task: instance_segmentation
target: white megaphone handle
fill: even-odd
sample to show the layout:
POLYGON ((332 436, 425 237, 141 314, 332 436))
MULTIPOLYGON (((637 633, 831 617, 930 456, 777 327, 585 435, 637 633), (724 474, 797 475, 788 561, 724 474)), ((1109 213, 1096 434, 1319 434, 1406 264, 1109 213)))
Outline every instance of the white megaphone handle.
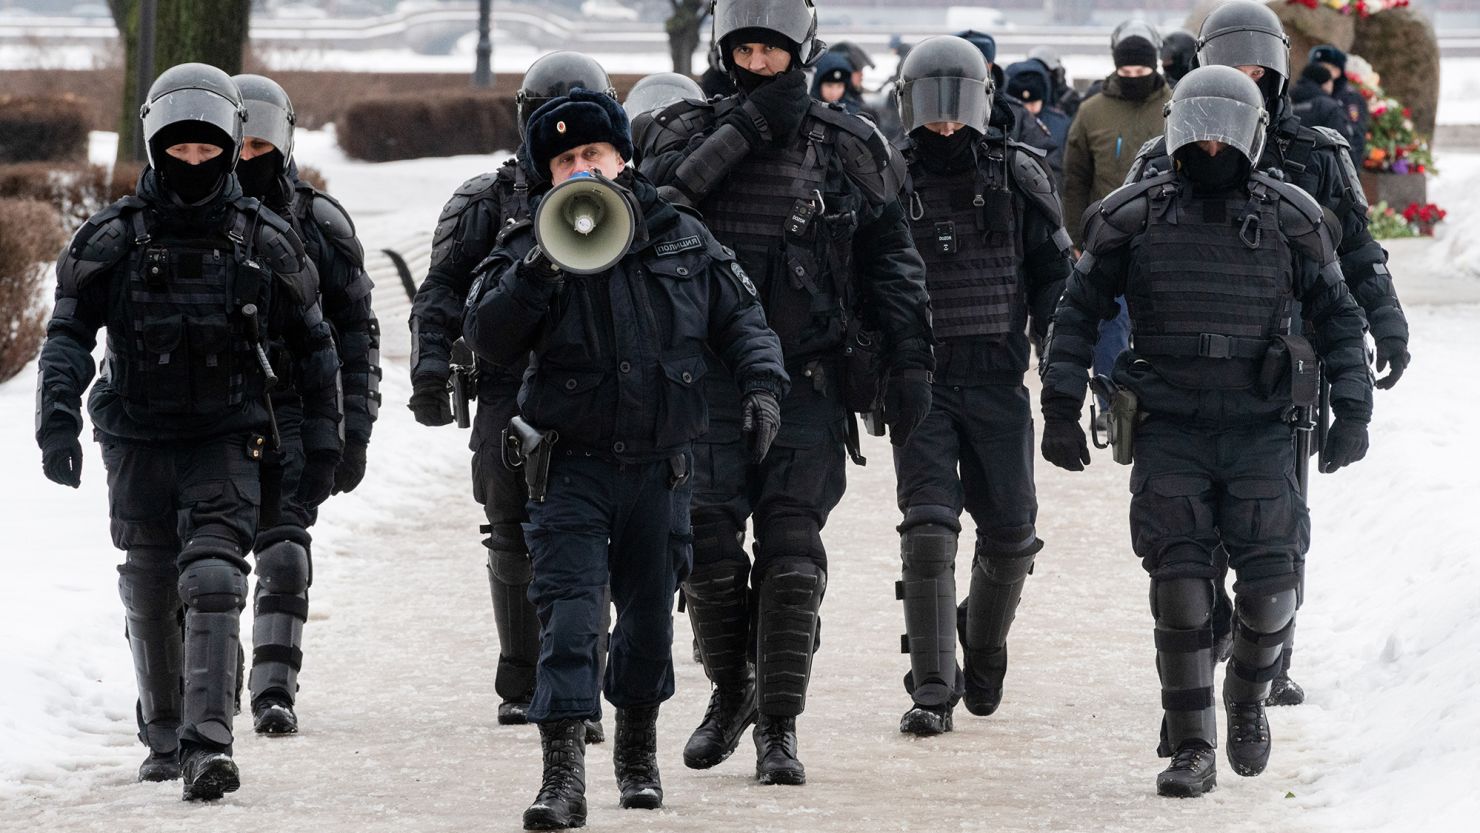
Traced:
POLYGON ((588 196, 583 195, 572 197, 565 207, 565 217, 575 231, 583 235, 588 235, 594 231, 605 213, 604 208, 598 200, 588 196))

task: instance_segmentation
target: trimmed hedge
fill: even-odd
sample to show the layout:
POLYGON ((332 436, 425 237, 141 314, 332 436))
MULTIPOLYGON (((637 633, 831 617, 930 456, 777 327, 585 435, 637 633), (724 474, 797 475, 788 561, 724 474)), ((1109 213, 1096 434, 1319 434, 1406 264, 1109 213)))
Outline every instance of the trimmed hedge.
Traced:
POLYGON ((92 215, 123 196, 133 192, 140 170, 138 166, 117 166, 111 177, 107 168, 97 165, 78 165, 59 167, 50 163, 32 162, 0 166, 0 198, 35 200, 52 205, 60 213, 60 225, 70 234, 82 225, 92 215))
POLYGON ((0 163, 43 161, 78 161, 86 159, 88 143, 89 121, 87 108, 81 99, 71 94, 56 96, 26 96, 12 95, 0 96, 0 163))
POLYGON ((15 376, 38 354, 44 336, 47 311, 41 292, 45 275, 42 265, 56 257, 64 241, 56 208, 39 200, 0 199, 0 383, 15 376))
POLYGON ((401 95, 363 99, 350 104, 336 123, 337 140, 342 150, 353 158, 374 162, 415 158, 488 153, 499 150, 513 150, 519 143, 514 96, 464 90, 433 95, 401 95))

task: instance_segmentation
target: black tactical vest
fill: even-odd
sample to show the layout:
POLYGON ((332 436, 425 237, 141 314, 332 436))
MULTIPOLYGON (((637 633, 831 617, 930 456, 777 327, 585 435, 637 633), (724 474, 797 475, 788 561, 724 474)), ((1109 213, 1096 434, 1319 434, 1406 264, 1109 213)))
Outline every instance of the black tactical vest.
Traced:
POLYGON ((1025 327, 1026 315, 1019 215, 1025 208, 1009 189, 1003 146, 978 144, 976 173, 945 174, 928 172, 922 164, 912 165, 913 189, 909 199, 910 230, 926 265, 926 281, 932 304, 933 333, 940 339, 981 336, 999 338, 1025 327))
POLYGON ((152 417, 208 416, 240 410, 244 403, 261 395, 263 380, 240 311, 245 303, 256 304, 259 327, 267 331, 266 288, 270 276, 252 260, 250 242, 255 236, 253 217, 234 210, 229 232, 188 239, 171 235, 151 236, 141 211, 134 211, 132 219, 136 241, 128 263, 128 278, 123 304, 125 327, 109 326, 108 343, 113 359, 114 385, 131 417, 145 423, 152 417))
POLYGON ((770 324, 779 337, 788 361, 840 346, 847 319, 845 309, 852 234, 858 223, 857 206, 836 204, 841 197, 830 193, 828 171, 833 153, 832 128, 814 117, 806 118, 798 141, 787 148, 762 147, 753 151, 731 171, 725 184, 699 206, 714 237, 735 250, 738 260, 755 281, 770 324))
MULTIPOLYGON (((1263 358, 1273 336, 1289 332, 1293 297, 1292 252, 1278 225, 1279 198, 1260 184, 1216 198, 1198 197, 1171 182, 1153 192, 1148 222, 1144 233, 1132 244, 1132 260, 1126 296, 1132 322, 1134 348, 1138 356, 1222 360, 1263 358)), ((1247 384, 1251 362, 1228 362, 1226 367, 1202 363, 1199 378, 1183 380, 1196 386, 1221 387, 1247 384)))

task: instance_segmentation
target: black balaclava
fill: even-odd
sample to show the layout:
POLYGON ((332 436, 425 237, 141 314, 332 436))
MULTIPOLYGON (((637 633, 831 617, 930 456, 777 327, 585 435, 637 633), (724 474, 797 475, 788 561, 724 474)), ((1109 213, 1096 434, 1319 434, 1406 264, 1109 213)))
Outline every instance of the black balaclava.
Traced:
POLYGON ((1196 144, 1190 144, 1178 150, 1176 156, 1181 170, 1192 182, 1195 193, 1215 193, 1230 190, 1248 179, 1250 167, 1248 160, 1233 147, 1227 146, 1215 156, 1210 156, 1196 144))
POLYGON ((189 205, 201 204, 218 194, 229 177, 233 161, 234 144, 226 134, 214 126, 198 121, 186 121, 169 125, 161 129, 151 140, 153 157, 156 161, 162 184, 183 203, 189 205), (210 144, 222 148, 222 152, 212 159, 193 166, 166 153, 169 147, 185 143, 197 143, 210 144))
POLYGON ((1137 77, 1117 76, 1119 90, 1123 98, 1132 101, 1143 101, 1163 85, 1164 80, 1158 73, 1153 72, 1148 75, 1137 77))
POLYGON ((969 128, 960 129, 949 137, 941 135, 925 127, 921 127, 911 132, 911 137, 920 151, 921 162, 929 170, 942 173, 961 171, 973 166, 972 146, 980 139, 980 134, 969 128))
POLYGON ((270 204, 281 201, 281 188, 280 181, 284 167, 282 152, 276 149, 271 152, 238 162, 236 173, 244 194, 270 204))
POLYGON ((786 71, 801 69, 798 45, 779 33, 769 29, 753 27, 735 30, 725 37, 721 46, 722 63, 729 69, 737 88, 747 95, 772 80, 776 76, 763 76, 742 68, 734 64, 732 54, 735 45, 750 43, 758 43, 786 50, 792 57, 786 71))
POLYGON ((1118 76, 1118 84, 1120 92, 1124 98, 1133 101, 1141 101, 1146 99, 1164 83, 1157 71, 1160 66, 1156 48, 1149 40, 1139 36, 1129 36, 1120 41, 1112 50, 1112 56, 1117 69, 1127 66, 1136 66, 1147 67, 1153 71, 1148 75, 1137 77, 1118 76))

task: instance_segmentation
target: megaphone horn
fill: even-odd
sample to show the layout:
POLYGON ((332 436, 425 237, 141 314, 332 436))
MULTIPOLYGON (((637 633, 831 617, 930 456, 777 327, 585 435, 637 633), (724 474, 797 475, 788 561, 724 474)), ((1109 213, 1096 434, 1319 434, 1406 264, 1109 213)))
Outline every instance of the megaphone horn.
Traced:
POLYGON ((629 250, 635 237, 636 219, 631 207, 619 188, 608 179, 582 172, 550 190, 540 202, 534 218, 534 232, 536 239, 548 258, 565 272, 573 274, 593 274, 605 271, 619 261, 629 250))

